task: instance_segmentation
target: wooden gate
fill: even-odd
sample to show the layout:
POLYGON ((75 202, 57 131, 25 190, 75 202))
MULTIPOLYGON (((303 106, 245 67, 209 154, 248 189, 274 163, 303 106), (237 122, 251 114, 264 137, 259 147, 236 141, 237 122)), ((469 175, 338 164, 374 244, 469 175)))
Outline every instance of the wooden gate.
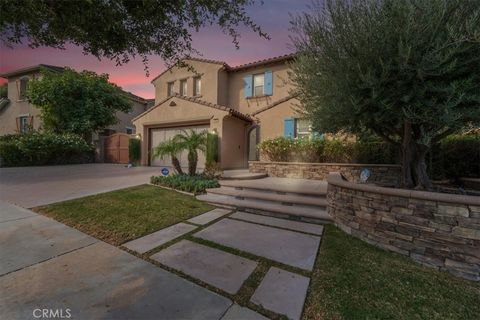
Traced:
POLYGON ((120 163, 125 164, 129 163, 129 143, 130 135, 123 133, 115 133, 105 138, 104 145, 104 156, 105 162, 112 163, 120 163))

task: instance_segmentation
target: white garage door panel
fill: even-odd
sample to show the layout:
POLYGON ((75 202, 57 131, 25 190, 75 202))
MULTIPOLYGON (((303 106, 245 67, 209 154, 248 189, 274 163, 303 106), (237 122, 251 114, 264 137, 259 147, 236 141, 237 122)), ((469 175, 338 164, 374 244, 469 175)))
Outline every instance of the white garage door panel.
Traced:
MULTIPOLYGON (((187 127, 167 128, 150 129, 151 135, 151 144, 152 148, 157 146, 161 142, 168 140, 172 138, 179 133, 184 129, 188 130, 192 129, 198 132, 204 130, 208 130, 209 126, 207 124, 202 126, 187 127)), ((171 167, 171 161, 170 157, 166 157, 163 159, 157 158, 151 160, 151 166, 164 166, 171 167)), ((188 154, 185 150, 184 152, 180 153, 178 157, 181 165, 185 172, 188 168, 188 154)), ((198 169, 203 169, 205 165, 206 158, 204 154, 199 151, 199 160, 197 166, 198 169)))

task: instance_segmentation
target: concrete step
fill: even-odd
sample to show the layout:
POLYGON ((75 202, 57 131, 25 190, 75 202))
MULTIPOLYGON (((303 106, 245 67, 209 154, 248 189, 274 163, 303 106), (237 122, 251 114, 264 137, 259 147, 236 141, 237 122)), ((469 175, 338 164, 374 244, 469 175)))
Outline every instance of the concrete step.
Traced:
POLYGON ((229 180, 250 180, 261 179, 267 177, 268 177, 268 175, 264 173, 252 173, 247 169, 236 169, 234 170, 225 170, 222 175, 220 179, 229 180))
POLYGON ((244 198, 247 199, 256 199, 276 202, 278 203, 292 205, 305 205, 316 206, 325 208, 327 205, 327 201, 324 195, 305 195, 293 193, 288 193, 253 189, 239 189, 232 187, 223 186, 219 188, 206 189, 208 194, 216 194, 230 196, 240 199, 244 198))
POLYGON ((267 178, 252 180, 223 180, 219 181, 221 186, 232 187, 239 189, 249 189, 266 191, 290 193, 313 196, 325 196, 326 194, 328 183, 325 181, 315 180, 299 179, 281 178, 267 177, 267 178))
POLYGON ((242 210, 246 210, 251 209, 269 213, 277 213, 288 216, 299 218, 303 217, 317 220, 328 223, 332 221, 332 220, 324 208, 309 206, 298 205, 294 206, 290 206, 275 202, 256 199, 249 199, 241 200, 228 195, 216 194, 207 193, 207 194, 197 196, 197 199, 203 201, 214 204, 231 207, 232 206, 242 210))

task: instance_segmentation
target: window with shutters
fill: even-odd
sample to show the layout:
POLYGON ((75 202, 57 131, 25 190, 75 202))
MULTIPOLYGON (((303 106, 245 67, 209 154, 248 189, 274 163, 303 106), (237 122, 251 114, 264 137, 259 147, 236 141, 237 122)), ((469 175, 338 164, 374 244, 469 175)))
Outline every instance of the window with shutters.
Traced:
POLYGON ((180 80, 180 95, 183 96, 187 96, 187 79, 182 79, 184 80, 180 80))
POLYGON ((30 125, 29 120, 29 116, 22 116, 18 118, 20 119, 19 120, 20 128, 19 128, 21 133, 25 133, 29 131, 30 125))
POLYGON ((265 76, 262 72, 262 74, 259 74, 253 75, 253 96, 257 96, 256 97, 265 95, 264 90, 264 84, 265 76))
POLYGON ((200 96, 201 94, 201 77, 194 77, 193 80, 193 95, 196 96, 200 96))
POLYGON ((295 137, 298 138, 307 138, 311 136, 311 124, 309 120, 308 119, 296 118, 295 121, 295 137))
POLYGON ((168 82, 167 85, 167 95, 168 97, 173 96, 174 92, 174 82, 168 82))

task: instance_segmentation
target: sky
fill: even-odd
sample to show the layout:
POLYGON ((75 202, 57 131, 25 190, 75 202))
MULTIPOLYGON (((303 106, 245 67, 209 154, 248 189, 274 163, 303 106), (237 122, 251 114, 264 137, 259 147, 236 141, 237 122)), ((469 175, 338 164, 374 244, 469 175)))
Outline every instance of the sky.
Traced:
MULTIPOLYGON (((204 58, 225 61, 231 66, 237 65, 293 52, 289 37, 290 33, 290 14, 298 14, 307 10, 311 0, 264 0, 263 5, 259 3, 246 9, 250 17, 270 35, 271 40, 261 38, 256 34, 244 28, 241 28, 240 49, 236 49, 230 37, 222 33, 219 28, 209 27, 193 34, 193 46, 202 53, 204 58)), ((43 47, 32 49, 25 45, 18 45, 9 49, 0 43, 0 73, 40 64, 46 64, 70 67, 78 71, 89 70, 99 73, 108 73, 111 81, 126 90, 145 98, 154 98, 154 88, 150 81, 165 69, 165 65, 159 56, 149 56, 150 77, 146 76, 142 62, 139 58, 121 66, 116 66, 114 62, 107 59, 99 60, 91 55, 84 55, 81 48, 73 45, 67 45, 65 50, 43 47)), ((6 81, 0 78, 0 84, 6 81)))

